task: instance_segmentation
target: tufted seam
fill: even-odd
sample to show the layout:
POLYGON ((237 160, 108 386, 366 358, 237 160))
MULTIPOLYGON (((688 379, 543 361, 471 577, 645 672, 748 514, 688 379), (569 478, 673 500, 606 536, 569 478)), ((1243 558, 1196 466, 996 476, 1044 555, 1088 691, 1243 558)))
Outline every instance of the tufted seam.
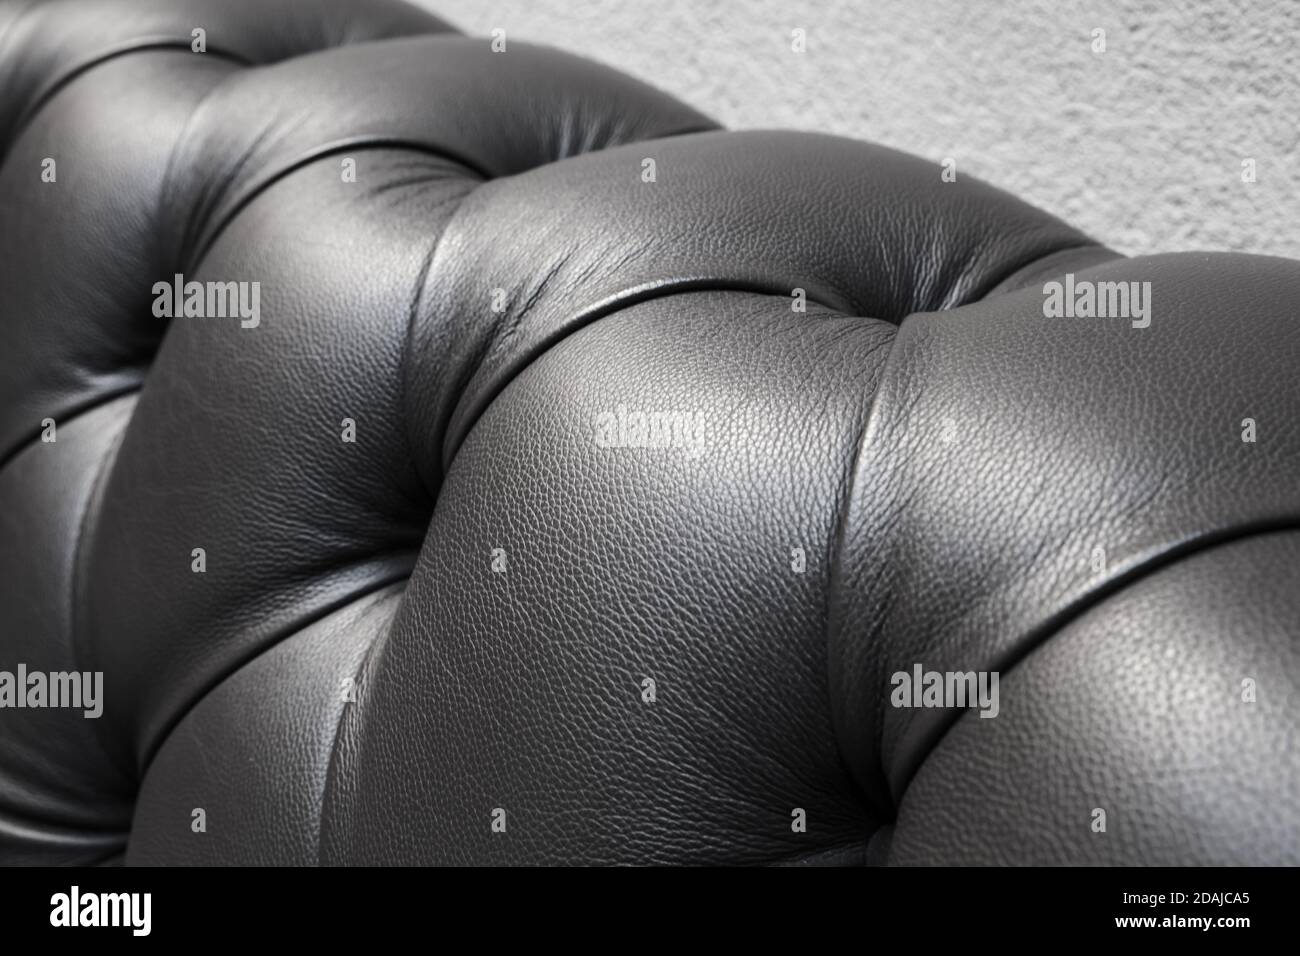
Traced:
POLYGON ((435 503, 441 482, 440 476, 428 476, 421 464, 422 460, 414 454, 415 444, 412 439, 411 428, 415 417, 406 411, 410 406, 409 392, 411 355, 414 345, 415 327, 420 315, 424 292, 437 253, 455 218, 459 215, 466 197, 472 193, 472 189, 459 199, 457 208, 444 228, 431 242, 418 273, 408 312, 399 370, 398 412, 402 415, 403 423, 400 430, 405 447, 406 454, 430 501, 435 503))
MULTIPOLYGON (((107 479, 130 421, 129 415, 105 453, 95 465, 95 472, 76 523, 77 529, 70 561, 68 620, 69 636, 68 648, 73 671, 82 671, 81 660, 84 656, 81 646, 79 622, 81 616, 81 583, 83 579, 84 545, 95 516, 95 509, 103 484, 107 479)), ((115 403, 132 401, 139 389, 131 389, 81 410, 80 415, 115 403)), ((125 847, 129 834, 129 825, 124 829, 94 831, 117 841, 118 847, 109 851, 110 855, 118 853, 125 847)), ((27 820, 33 823, 42 823, 33 817, 24 815, 13 808, 6 808, 3 813, 4 822, 0 824, 0 833, 8 829, 8 822, 27 820)), ((104 740, 102 724, 96 723, 94 731, 107 748, 109 741, 104 740)), ((76 830, 79 837, 89 831, 79 825, 76 830)))
MULTIPOLYGON (((46 105, 64 88, 81 76, 101 65, 135 53, 167 49, 190 51, 190 42, 161 37, 127 42, 76 65, 46 84, 33 98, 28 107, 20 114, 6 143, 6 147, 18 141, 26 128, 46 105)), ((226 60, 244 67, 251 67, 251 63, 234 52, 212 47, 204 55, 226 60)), ((4 162, 8 148, 0 152, 0 163, 4 162)))
MULTIPOLYGON (((786 297, 789 291, 769 283, 704 276, 655 282, 622 291, 593 304, 533 347, 520 353, 506 368, 493 388, 482 391, 463 415, 460 402, 448 416, 448 422, 460 422, 454 432, 448 427, 443 454, 443 474, 449 469, 457 451, 480 417, 513 380, 560 342, 586 327, 632 306, 652 300, 681 294, 706 291, 733 291, 786 297)), ((808 304, 848 315, 852 309, 848 303, 836 303, 832 296, 808 293, 808 304)), ((477 364, 481 365, 497 346, 494 337, 488 346, 480 350, 477 364)), ((477 373, 476 369, 462 380, 462 395, 477 373)))
MULTIPOLYGON (((203 224, 196 229, 195 251, 184 256, 187 267, 191 269, 203 260, 224 231, 239 214, 261 194, 286 177, 318 160, 345 152, 384 149, 396 149, 418 152, 455 163, 485 180, 493 178, 467 157, 455 155, 454 151, 399 137, 382 137, 374 136, 324 144, 311 150, 284 166, 260 176, 229 203, 220 218, 203 224)), ((241 158, 239 166, 247 162, 259 143, 256 139, 241 158)), ((199 204, 220 207, 220 199, 199 204)))
MULTIPOLYGON (((1220 529, 1192 537, 1133 562, 1063 607, 1013 644, 1009 653, 988 663, 985 668, 1004 676, 1085 614, 1130 586, 1191 557, 1235 542, 1285 531, 1300 531, 1300 513, 1220 529)), ((911 751, 912 759, 886 775, 895 806, 900 804, 912 780, 946 735, 971 708, 963 710, 949 709, 938 712, 939 720, 911 751)))
MULTIPOLYGON (((877 385, 863 414, 852 452, 847 461, 847 474, 842 477, 840 493, 836 496, 836 508, 833 533, 828 554, 828 581, 823 595, 824 645, 827 649, 827 680, 831 727, 837 727, 839 723, 836 713, 837 689, 829 671, 832 663, 831 644, 833 610, 841 573, 845 539, 850 518, 858 473, 857 464, 874 417, 881 390, 879 386, 897 344, 899 325, 895 327, 889 342, 889 351, 874 369, 877 379, 877 385)), ((870 800, 868 790, 854 771, 855 761, 848 759, 843 749, 841 735, 836 731, 836 749, 841 766, 865 799, 870 800)), ((888 824, 892 820, 894 808, 875 807, 888 824)))
MULTIPOLYGON (((139 392, 142 387, 143 373, 138 381, 103 394, 94 396, 93 399, 72 407, 62 415, 63 422, 68 422, 124 397, 139 392)), ((9 451, 0 457, 0 469, 7 467, 14 459, 37 442, 42 430, 39 424, 29 429, 25 436, 21 437, 9 451)))
MULTIPOLYGON (((1037 279, 1046 276, 1061 274, 1056 269, 1059 260, 1067 260, 1077 254, 1093 253, 1109 257, 1101 261, 1109 261, 1125 257, 1098 243, 1090 242, 1065 247, 1047 252, 1011 269, 995 281, 987 282, 967 302, 975 302, 1011 292, 1023 287, 1030 275, 1037 279), (1044 271, 1041 275, 1034 275, 1050 263, 1052 268, 1044 271)), ((1101 263, 1088 263, 1090 267, 1101 263)))
POLYGON ((381 591, 409 578, 416 562, 416 554, 408 551, 404 568, 377 580, 366 588, 340 595, 275 632, 267 635, 262 641, 252 645, 242 654, 227 661, 224 667, 214 669, 208 680, 199 685, 195 693, 163 723, 153 739, 142 748, 140 760, 139 779, 145 778, 153 760, 180 723, 219 686, 250 663, 278 646, 288 639, 349 605, 366 599, 381 591))
MULTIPOLYGON (((876 420, 876 413, 882 390, 877 388, 861 426, 844 491, 839 501, 837 527, 833 546, 831 579, 826 591, 827 645, 829 649, 834 619, 833 610, 842 587, 844 545, 853 509, 859 462, 866 444, 868 434, 876 420)), ((1049 261, 1075 252, 1094 251, 1104 254, 1111 252, 1094 241, 1065 245, 1017 263, 990 277, 967 296, 940 311, 947 311, 984 299, 995 291, 1004 292, 1003 285, 1049 261)), ((870 788, 855 769, 860 763, 843 749, 844 738, 837 730, 836 739, 841 761, 865 797, 870 800, 870 788)), ((888 769, 878 761, 871 769, 885 780, 891 797, 889 806, 876 808, 890 820, 895 816, 905 785, 894 792, 888 769)), ((888 694, 878 694, 875 710, 878 744, 882 743, 885 725, 884 716, 888 694)), ((858 634, 859 640, 878 641, 883 637, 877 628, 869 634, 858 634)), ((887 607, 891 597, 886 594, 875 597, 878 607, 887 607)), ((836 711, 839 697, 832 679, 832 712, 836 711)), ((893 356, 893 346, 898 341, 897 334, 891 343, 891 355, 884 360, 886 367, 893 356)), ((842 718, 832 713, 833 726, 842 727, 842 718)), ((961 274, 970 275, 973 263, 968 263, 961 274)), ((897 327, 900 331, 910 316, 903 316, 897 327)), ((877 746, 877 753, 883 753, 883 747, 877 746)), ((828 654, 829 661, 834 661, 834 654, 828 654)))
MULTIPOLYGON (((339 744, 348 711, 346 706, 340 709, 338 719, 334 724, 324 782, 321 793, 321 806, 316 823, 316 865, 322 865, 326 826, 331 794, 335 793, 335 788, 338 777, 339 744)), ((395 613, 388 625, 370 641, 353 675, 358 702, 364 697, 367 688, 364 680, 371 660, 377 653, 381 653, 389 638, 396 615, 395 613)), ((375 599, 382 592, 383 588, 377 588, 365 597, 375 599)), ((399 609, 405 594, 404 589, 398 599, 399 609)), ((379 602, 377 600, 365 613, 370 613, 379 602)))
MULTIPOLYGON (((839 714, 840 695, 837 681, 831 671, 836 657, 831 647, 836 623, 834 610, 842 583, 845 546, 859 471, 858 466, 871 429, 876 421, 876 413, 882 390, 879 383, 883 379, 895 353, 901 322, 890 341, 889 351, 878 368, 878 383, 863 418, 848 466, 848 473, 843 482, 843 491, 837 500, 837 518, 832 542, 828 582, 824 596, 826 629, 824 642, 827 648, 829 699, 831 707, 831 725, 835 728, 836 748, 840 761, 864 798, 871 802, 871 789, 858 773, 859 761, 845 752, 843 735, 839 732, 843 719, 839 714)), ((873 807, 888 822, 892 822, 897 808, 893 805, 873 807)), ((878 764, 874 769, 883 775, 884 768, 878 764)), ((882 595, 880 600, 887 601, 889 595, 882 595)))
MULTIPOLYGON (((69 615, 70 649, 75 670, 81 671, 81 662, 87 655, 83 646, 82 622, 85 618, 85 597, 83 585, 88 576, 86 543, 93 533, 103 490, 110 477, 133 418, 134 406, 140 392, 138 388, 115 397, 112 401, 131 401, 131 410, 103 457, 98 463, 80 516, 71 564, 69 615)), ((102 723, 96 722, 94 730, 102 740, 105 729, 102 723)), ((136 774, 135 778, 138 789, 140 775, 136 774)), ((112 402, 103 402, 99 407, 106 406, 112 402)))

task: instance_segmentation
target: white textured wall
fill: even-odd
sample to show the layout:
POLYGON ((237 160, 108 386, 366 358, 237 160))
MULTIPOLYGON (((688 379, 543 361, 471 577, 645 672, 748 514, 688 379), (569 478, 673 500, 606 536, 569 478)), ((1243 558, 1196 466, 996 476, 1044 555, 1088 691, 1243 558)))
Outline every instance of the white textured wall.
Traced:
POLYGON ((505 27, 509 38, 546 43, 605 62, 676 94, 730 127, 795 127, 875 140, 934 160, 955 157, 959 169, 1010 190, 1127 253, 1217 248, 1300 256, 1300 0, 1011 0, 999 3, 957 0, 416 0, 471 34, 505 27), (791 29, 807 30, 807 52, 799 56, 790 50, 791 29), (1256 159, 1257 183, 1241 182, 1241 159, 1256 159), (1091 31, 1098 26, 1106 30, 1107 52, 1093 54, 1091 31))

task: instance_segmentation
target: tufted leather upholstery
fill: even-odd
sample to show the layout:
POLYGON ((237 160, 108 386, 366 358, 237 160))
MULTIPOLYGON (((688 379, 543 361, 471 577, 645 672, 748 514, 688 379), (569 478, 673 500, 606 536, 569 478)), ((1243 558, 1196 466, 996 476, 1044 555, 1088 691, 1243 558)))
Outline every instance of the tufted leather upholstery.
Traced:
POLYGON ((721 131, 695 110, 605 67, 508 37, 504 53, 396 0, 0 0, 0 671, 103 672, 103 716, 68 709, 0 708, 0 859, 5 862, 252 863, 1300 863, 1300 761, 1296 754, 1300 616, 1300 263, 1238 254, 1123 257, 997 189, 876 145, 811 134, 721 131), (997 718, 968 707, 892 707, 893 676, 917 667, 1001 675, 997 718), (1045 283, 1150 282, 1151 322, 1045 316, 1045 283), (185 281, 259 283, 260 319, 155 316, 155 284, 185 281))

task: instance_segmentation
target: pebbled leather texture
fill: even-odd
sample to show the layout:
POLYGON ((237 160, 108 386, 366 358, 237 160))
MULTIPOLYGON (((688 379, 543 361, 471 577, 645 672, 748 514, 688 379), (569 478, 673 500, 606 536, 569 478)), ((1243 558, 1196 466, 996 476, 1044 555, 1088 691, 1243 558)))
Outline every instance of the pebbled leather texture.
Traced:
POLYGON ((688 863, 1131 864, 1299 863, 1300 387, 1300 262, 1233 253, 1123 257, 1000 190, 878 145, 807 133, 724 130, 690 107, 607 67, 508 37, 502 51, 398 0, 0 0, 0 671, 103 673, 103 716, 66 708, 0 706, 0 862, 174 864, 688 863), (897 707, 895 677, 915 669, 999 675, 997 717, 966 705, 897 707), (156 315, 154 286, 178 275, 200 283, 257 283, 260 317, 156 315), (1046 316, 1047 283, 1145 283, 1151 319, 1046 316))

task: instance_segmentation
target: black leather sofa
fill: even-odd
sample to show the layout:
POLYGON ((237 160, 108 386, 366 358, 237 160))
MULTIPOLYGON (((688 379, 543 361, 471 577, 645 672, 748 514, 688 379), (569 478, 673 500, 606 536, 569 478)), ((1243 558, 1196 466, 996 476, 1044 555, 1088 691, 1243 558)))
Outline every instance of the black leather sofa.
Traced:
POLYGON ((435 17, 393 0, 0 0, 0 862, 169 864, 556 863, 1210 864, 1300 862, 1300 650, 1300 262, 1238 254, 1122 256, 1002 191, 881 146, 810 134, 723 131, 696 110, 609 68, 520 40, 462 36, 435 17))

